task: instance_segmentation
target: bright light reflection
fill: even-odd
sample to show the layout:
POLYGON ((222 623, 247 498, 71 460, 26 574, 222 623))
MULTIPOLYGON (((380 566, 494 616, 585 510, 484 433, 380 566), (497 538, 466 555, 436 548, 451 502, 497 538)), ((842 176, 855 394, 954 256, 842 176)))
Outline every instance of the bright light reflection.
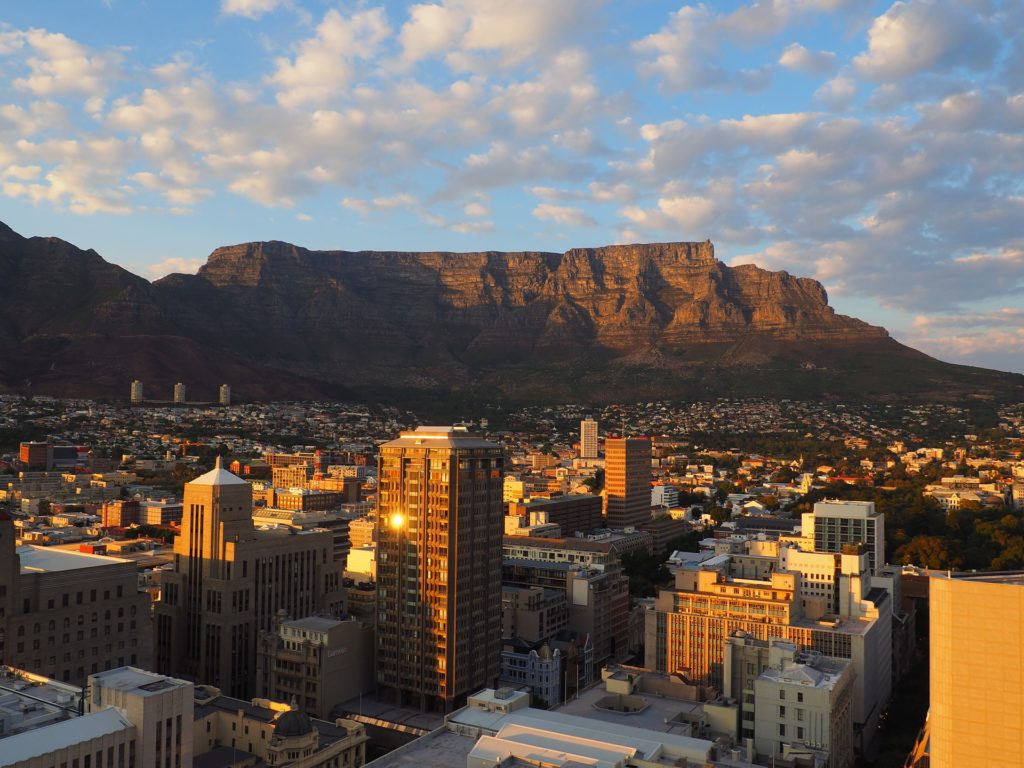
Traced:
POLYGON ((389 521, 390 527, 394 529, 398 529, 403 527, 405 523, 405 517, 400 513, 396 513, 391 515, 389 521))

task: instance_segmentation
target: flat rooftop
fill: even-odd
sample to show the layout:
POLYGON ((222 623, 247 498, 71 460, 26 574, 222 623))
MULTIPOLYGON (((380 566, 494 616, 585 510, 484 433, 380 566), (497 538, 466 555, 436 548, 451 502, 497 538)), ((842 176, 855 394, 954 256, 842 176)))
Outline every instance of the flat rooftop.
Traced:
POLYGON ((301 629, 320 632, 326 632, 344 622, 340 620, 326 617, 312 616, 299 619, 283 622, 282 626, 295 629, 301 629))
POLYGON ((1006 571, 1002 572, 954 573, 949 574, 932 572, 928 574, 933 578, 948 578, 958 580, 980 581, 982 582, 1024 586, 1024 571, 1006 571))
POLYGON ((583 717, 600 722, 626 727, 640 728, 664 734, 669 734, 689 738, 690 728, 683 719, 675 720, 680 714, 699 719, 703 712, 703 704, 699 702, 665 697, 636 690, 630 697, 642 699, 648 706, 643 710, 635 713, 623 713, 600 708, 596 704, 606 697, 617 695, 608 693, 604 685, 600 684, 584 690, 576 697, 555 708, 556 712, 583 717))
POLYGON ((193 683, 129 666, 113 669, 92 675, 93 679, 105 687, 123 691, 129 691, 143 696, 152 695, 173 688, 191 687, 193 683))
POLYGON ((10 736, 0 741, 0 767, 12 765, 79 744, 84 741, 116 733, 133 727, 114 707, 50 724, 46 729, 44 739, 39 732, 29 731, 10 736))
POLYGON ((129 562, 125 559, 33 545, 25 545, 17 548, 16 552, 20 556, 21 574, 69 571, 85 568, 118 565, 123 565, 129 562))

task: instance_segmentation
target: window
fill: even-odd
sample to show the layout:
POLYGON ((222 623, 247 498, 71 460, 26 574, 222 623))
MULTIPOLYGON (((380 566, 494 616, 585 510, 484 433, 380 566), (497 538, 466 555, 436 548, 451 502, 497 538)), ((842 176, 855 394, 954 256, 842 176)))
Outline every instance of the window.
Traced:
POLYGON ((779 692, 779 699, 784 701, 785 697, 785 693, 784 689, 780 689, 779 692))
POLYGON ((804 737, 804 731, 803 727, 797 727, 797 738, 799 739, 803 739, 804 737))
POLYGON ((786 715, 786 710, 785 706, 779 706, 779 717, 783 719, 786 715))
POLYGON ((803 702, 803 693, 798 691, 797 696, 797 701, 799 702, 803 702))
POLYGON ((786 728, 785 724, 780 723, 779 726, 779 735, 781 736, 785 736, 786 734, 786 728))

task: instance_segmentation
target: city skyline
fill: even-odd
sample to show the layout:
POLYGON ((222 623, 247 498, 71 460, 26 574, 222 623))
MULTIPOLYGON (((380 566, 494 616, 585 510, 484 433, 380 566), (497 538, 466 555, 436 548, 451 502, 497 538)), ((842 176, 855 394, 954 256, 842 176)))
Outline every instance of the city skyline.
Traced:
POLYGON ((193 269, 214 246, 247 240, 284 239, 309 247, 361 249, 552 250, 617 242, 713 239, 725 263, 752 262, 823 280, 838 310, 890 328, 897 338, 943 359, 1024 371, 1019 295, 1023 270, 1019 192, 1021 10, 1011 3, 813 1, 703 4, 545 3, 341 4, 241 0, 177 9, 99 2, 9 8, 0 32, 0 56, 9 78, 4 88, 1 219, 26 234, 63 236, 147 277, 193 269))

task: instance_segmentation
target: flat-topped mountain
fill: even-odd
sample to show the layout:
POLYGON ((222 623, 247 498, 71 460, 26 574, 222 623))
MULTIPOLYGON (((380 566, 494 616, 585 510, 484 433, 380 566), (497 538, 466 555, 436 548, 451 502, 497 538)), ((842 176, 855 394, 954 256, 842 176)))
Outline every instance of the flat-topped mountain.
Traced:
POLYGON ((18 279, 0 282, 0 383, 12 390, 125 397, 131 378, 143 379, 150 394, 184 380, 197 398, 225 380, 242 399, 284 399, 353 395, 370 399, 403 399, 411 403, 450 401, 605 401, 728 395, 912 397, 1024 397, 1024 376, 940 363, 891 339, 885 330, 834 312, 819 282, 749 265, 730 267, 717 260, 711 242, 629 245, 550 252, 479 253, 311 251, 283 242, 250 243, 216 249, 196 275, 171 275, 151 284, 61 240, 21 237, 7 230, 0 232, 0 269, 11 268, 18 279))

